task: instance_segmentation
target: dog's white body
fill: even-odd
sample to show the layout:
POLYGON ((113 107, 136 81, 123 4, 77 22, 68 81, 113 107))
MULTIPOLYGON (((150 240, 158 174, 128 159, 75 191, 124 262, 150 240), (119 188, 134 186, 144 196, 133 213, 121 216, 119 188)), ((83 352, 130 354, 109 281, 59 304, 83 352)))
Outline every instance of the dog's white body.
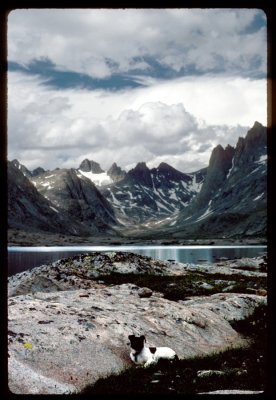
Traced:
POLYGON ((148 347, 144 345, 146 340, 143 336, 139 338, 132 339, 134 335, 129 336, 131 341, 136 340, 140 340, 141 344, 142 345, 135 349, 131 347, 130 357, 133 362, 138 365, 143 365, 145 368, 152 364, 156 364, 160 359, 173 360, 178 358, 175 351, 168 347, 148 347))
POLYGON ((159 359, 166 359, 171 360, 175 359, 176 355, 175 351, 168 347, 157 347, 155 352, 154 355, 148 347, 144 347, 142 351, 137 355, 135 355, 136 351, 135 350, 131 350, 130 357, 132 361, 136 364, 144 364, 144 367, 157 363, 159 359))

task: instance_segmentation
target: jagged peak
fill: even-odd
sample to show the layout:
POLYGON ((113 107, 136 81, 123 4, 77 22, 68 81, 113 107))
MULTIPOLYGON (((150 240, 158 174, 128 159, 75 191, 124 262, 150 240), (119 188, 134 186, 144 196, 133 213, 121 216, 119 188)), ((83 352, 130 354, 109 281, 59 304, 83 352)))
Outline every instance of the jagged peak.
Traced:
POLYGON ((113 162, 113 163, 109 169, 109 170, 113 168, 119 168, 116 162, 113 162))
POLYGON ((138 162, 136 166, 135 165, 134 170, 149 170, 149 169, 146 164, 146 162, 138 162))
POLYGON ((147 166, 145 162, 138 162, 137 165, 126 174, 126 177, 132 179, 137 180, 148 186, 152 186, 151 171, 147 166))
POLYGON ((35 168, 32 172, 32 176, 35 177, 40 175, 46 172, 44 169, 45 168, 39 167, 35 168))
POLYGON ((248 141, 255 140, 261 140, 266 137, 266 129, 262 124, 257 121, 256 120, 252 128, 248 130, 247 134, 245 139, 248 141))
POLYGON ((80 170, 84 172, 90 172, 98 174, 98 173, 102 173, 104 172, 100 166, 100 164, 92 160, 88 160, 86 157, 81 163, 79 167, 80 170))
POLYGON ((224 150, 223 146, 219 144, 212 151, 209 163, 208 172, 213 171, 214 167, 215 169, 220 168, 223 170, 227 170, 230 168, 233 156, 234 156, 235 150, 232 146, 228 145, 224 150))
POLYGON ((245 142, 245 138, 243 137, 239 137, 237 143, 236 147, 238 147, 238 146, 243 144, 245 142))
POLYGON ((217 146, 213 148, 210 159, 210 162, 223 154, 225 151, 222 145, 218 144, 217 146))
POLYGON ((119 167, 116 163, 115 161, 109 169, 108 168, 107 175, 111 177, 111 179, 115 182, 121 181, 126 175, 126 172, 119 167))
POLYGON ((16 166, 20 165, 20 163, 17 159, 13 159, 11 162, 12 164, 16 166))
POLYGON ((220 144, 218 144, 215 148, 214 146, 213 152, 216 151, 216 152, 220 151, 224 151, 224 149, 222 145, 220 144))
POLYGON ((107 174, 113 171, 121 171, 123 172, 122 168, 119 166, 118 166, 116 162, 113 162, 113 163, 109 169, 108 168, 107 174))
POLYGON ((255 120, 253 127, 254 128, 264 127, 260 122, 256 121, 255 120))
POLYGON ((29 178, 32 176, 32 172, 24 165, 20 163, 17 159, 12 160, 11 162, 17 169, 22 170, 20 171, 24 173, 23 174, 29 178))
POLYGON ((157 169, 162 170, 174 170, 176 169, 171 166, 172 165, 167 164, 169 163, 161 162, 158 167, 157 169))

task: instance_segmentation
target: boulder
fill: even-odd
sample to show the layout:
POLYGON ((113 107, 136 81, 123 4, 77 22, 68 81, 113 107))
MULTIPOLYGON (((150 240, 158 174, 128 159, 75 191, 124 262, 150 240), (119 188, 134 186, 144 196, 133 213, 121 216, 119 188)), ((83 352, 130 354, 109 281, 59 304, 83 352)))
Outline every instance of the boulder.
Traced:
MULTIPOLYGON (((197 264, 180 263, 156 260, 152 258, 131 253, 130 252, 96 252, 86 253, 53 262, 9 277, 8 290, 8 295, 13 296, 24 294, 34 291, 43 291, 48 292, 62 290, 73 290, 82 288, 86 289, 99 286, 93 279, 101 276, 110 275, 114 273, 131 274, 144 274, 160 276, 182 276, 191 273, 206 273, 211 275, 217 273, 235 277, 249 276, 256 277, 266 277, 268 273, 259 271, 257 267, 254 271, 234 268, 242 260, 228 261, 222 266, 215 264, 197 264)), ((253 262, 255 266, 262 264, 263 258, 258 256, 253 262)), ((203 288, 210 290, 211 286, 203 282, 203 288)), ((229 285, 236 282, 229 281, 229 285)), ((247 258, 246 264, 250 263, 247 258)))
POLYGON ((235 319, 243 319, 267 301, 265 296, 233 294, 212 295, 207 298, 175 302, 164 299, 153 292, 150 297, 139 297, 139 286, 131 284, 125 284, 106 287, 104 285, 85 289, 30 293, 9 298, 8 330, 9 338, 9 389, 16 394, 55 393, 77 393, 85 387, 94 383, 100 378, 119 373, 133 366, 129 356, 128 334, 145 335, 149 346, 169 346, 176 351, 180 359, 210 354, 246 344, 245 340, 231 327, 229 321, 235 319))
POLYGON ((153 292, 151 289, 144 287, 145 288, 141 288, 138 290, 138 294, 140 298, 147 298, 152 296, 153 292))

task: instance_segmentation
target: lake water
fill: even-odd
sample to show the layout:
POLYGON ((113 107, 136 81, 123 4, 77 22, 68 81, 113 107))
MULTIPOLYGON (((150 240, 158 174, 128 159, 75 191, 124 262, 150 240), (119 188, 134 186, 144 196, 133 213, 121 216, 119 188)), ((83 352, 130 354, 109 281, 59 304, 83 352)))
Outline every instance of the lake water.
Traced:
POLYGON ((254 257, 266 254, 267 246, 148 246, 144 247, 140 246, 88 246, 78 247, 12 247, 8 248, 8 274, 9 276, 25 270, 29 269, 64 258, 83 253, 95 251, 127 251, 155 258, 161 260, 174 260, 178 262, 196 264, 216 261, 222 257, 229 259, 233 259, 245 257, 254 257))

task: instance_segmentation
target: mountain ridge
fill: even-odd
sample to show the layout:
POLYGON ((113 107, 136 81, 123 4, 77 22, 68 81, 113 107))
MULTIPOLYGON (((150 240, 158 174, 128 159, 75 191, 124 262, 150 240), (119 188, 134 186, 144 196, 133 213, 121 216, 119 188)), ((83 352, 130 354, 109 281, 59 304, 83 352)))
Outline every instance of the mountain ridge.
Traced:
POLYGON ((211 155, 206 177, 199 195, 192 201, 188 207, 179 214, 176 224, 179 229, 178 233, 174 232, 176 236, 183 234, 187 229, 197 235, 199 231, 207 236, 210 231, 214 233, 227 236, 232 235, 246 236, 255 235, 266 236, 267 214, 267 180, 266 145, 266 128, 256 122, 253 127, 248 132, 245 138, 239 138, 235 148, 214 149, 211 155), (229 154, 224 158, 225 162, 225 169, 220 165, 219 171, 216 168, 217 162, 222 160, 221 155, 224 149, 224 156, 227 150, 229 154), (215 175, 217 180, 214 182, 211 178, 215 175), (223 175, 218 177, 218 171, 223 175), (232 153, 232 158, 228 156, 232 153), (216 186, 217 190, 213 190, 216 186))
POLYGON ((35 185, 37 190, 57 209, 79 223, 92 234, 105 232, 111 236, 118 234, 143 238, 148 237, 156 238, 165 237, 177 238, 188 237, 207 237, 211 235, 219 237, 238 237, 259 235, 265 238, 267 215, 266 204, 267 200, 266 169, 266 128, 256 121, 245 137, 239 138, 235 147, 228 145, 224 148, 220 145, 216 146, 211 153, 208 167, 188 174, 179 171, 167 163, 161 162, 158 167, 150 168, 142 161, 127 172, 123 170, 114 162, 106 173, 98 163, 85 158, 78 169, 57 169, 47 172, 40 167, 31 172, 16 160, 12 160, 12 165, 19 170, 35 185), (61 208, 57 198, 65 200, 61 208))

